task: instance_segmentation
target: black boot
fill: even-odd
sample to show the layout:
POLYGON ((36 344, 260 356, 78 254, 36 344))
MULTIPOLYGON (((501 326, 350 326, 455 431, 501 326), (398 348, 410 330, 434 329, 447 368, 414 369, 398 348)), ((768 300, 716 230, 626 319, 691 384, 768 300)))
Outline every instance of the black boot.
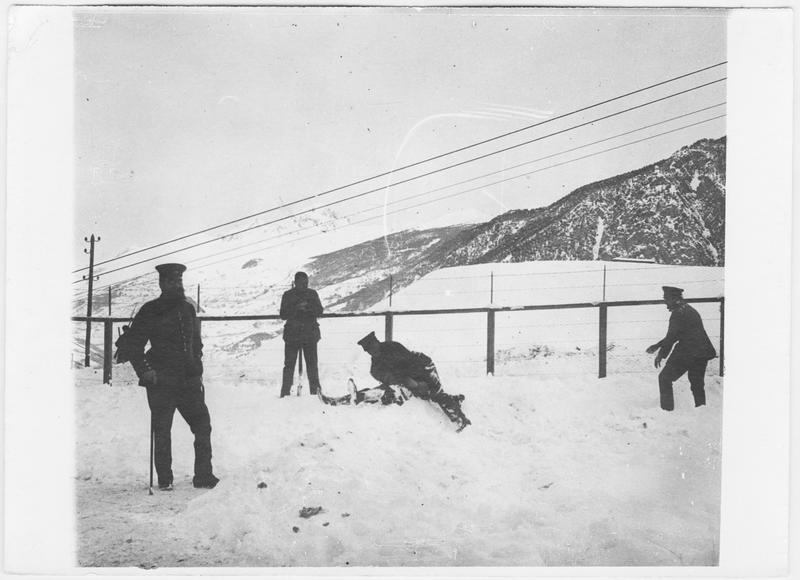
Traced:
POLYGON ((193 486, 196 488, 209 489, 213 489, 217 484, 221 480, 212 474, 206 474, 202 475, 195 475, 193 479, 193 486))
POLYGON ((294 378, 294 368, 292 367, 288 368, 284 366, 282 374, 282 382, 280 396, 282 398, 290 395, 292 383, 294 378))
POLYGON ((464 399, 463 395, 454 396, 440 391, 434 400, 442 409, 447 416, 452 422, 457 424, 457 432, 461 431, 467 426, 472 422, 466 417, 461 409, 461 403, 464 399))
POLYGON ((668 411, 674 411, 674 401, 672 384, 659 380, 660 401, 660 405, 663 410, 668 411))

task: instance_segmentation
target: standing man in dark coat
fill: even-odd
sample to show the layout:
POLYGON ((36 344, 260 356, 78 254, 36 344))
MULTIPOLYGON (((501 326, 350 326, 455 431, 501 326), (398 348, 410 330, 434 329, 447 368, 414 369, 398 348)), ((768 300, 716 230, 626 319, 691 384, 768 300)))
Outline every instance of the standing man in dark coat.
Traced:
POLYGON ((209 412, 204 400, 202 352, 203 347, 195 308, 185 297, 182 279, 186 267, 181 264, 164 264, 156 266, 162 296, 143 305, 120 344, 120 349, 133 366, 139 378, 139 385, 146 387, 154 439, 154 455, 159 489, 171 491, 173 482, 171 447, 171 428, 175 409, 182 415, 194 435, 195 459, 193 485, 197 488, 212 488, 220 481, 213 473, 211 461, 212 453, 210 438, 211 428, 209 412), (151 347, 145 354, 144 349, 149 340, 151 347))
POLYGON ((318 294, 315 290, 308 288, 309 279, 305 272, 296 272, 294 280, 293 288, 285 292, 282 297, 280 310, 281 319, 286 320, 283 336, 285 344, 285 353, 281 392, 280 396, 284 397, 290 394, 298 352, 302 351, 306 364, 311 394, 317 394, 320 387, 318 371, 317 344, 321 337, 317 317, 321 315, 323 310, 318 294))
MULTIPOLYGON (((382 391, 382 396, 378 398, 383 404, 403 403, 390 392, 390 385, 396 385, 406 389, 411 395, 436 403, 453 423, 457 424, 457 431, 463 430, 470 422, 461 410, 461 403, 464 399, 463 395, 451 395, 444 392, 434 362, 424 353, 410 351, 400 343, 392 341, 380 342, 373 331, 357 343, 371 356, 370 374, 382 384, 370 391, 382 391)), ((355 393, 356 404, 363 401, 368 394, 368 390, 355 393)))
POLYGON ((671 314, 667 334, 662 340, 648 347, 645 351, 650 354, 658 351, 653 364, 657 369, 665 357, 670 356, 658 376, 661 408, 669 412, 674 409, 673 389, 672 383, 688 371, 688 377, 696 408, 706 404, 704 385, 704 377, 708 361, 716 357, 716 352, 705 330, 699 313, 682 298, 683 289, 669 286, 663 286, 663 298, 671 314))

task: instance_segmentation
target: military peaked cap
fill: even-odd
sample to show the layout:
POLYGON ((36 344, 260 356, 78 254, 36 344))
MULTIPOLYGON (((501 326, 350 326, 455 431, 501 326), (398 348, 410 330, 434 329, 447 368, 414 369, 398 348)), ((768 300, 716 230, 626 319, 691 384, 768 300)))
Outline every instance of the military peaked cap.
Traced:
POLYGON ((363 349, 368 345, 380 342, 373 331, 357 342, 363 349))
POLYGON ((669 286, 662 286, 663 293, 666 295, 675 295, 681 297, 684 290, 681 288, 669 286))
POLYGON ((160 264, 155 267, 161 277, 182 276, 183 272, 187 269, 185 265, 177 263, 168 263, 166 264, 160 264))

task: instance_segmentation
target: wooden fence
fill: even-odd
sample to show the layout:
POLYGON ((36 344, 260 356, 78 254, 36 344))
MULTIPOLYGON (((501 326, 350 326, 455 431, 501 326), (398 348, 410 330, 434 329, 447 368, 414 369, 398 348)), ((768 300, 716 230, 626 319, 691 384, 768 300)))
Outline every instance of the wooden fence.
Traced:
MULTIPOLYGON (((399 316, 418 315, 437 315, 485 313, 487 317, 486 336, 486 374, 495 374, 495 315, 499 312, 506 312, 598 308, 598 378, 606 378, 607 366, 608 308, 656 305, 663 305, 663 300, 592 302, 542 305, 448 309, 414 310, 399 310, 375 312, 339 313, 325 313, 320 318, 383 317, 385 321, 385 340, 392 340, 394 319, 399 316)), ((76 316, 71 319, 76 322, 104 323, 103 364, 103 383, 110 383, 112 376, 112 358, 114 350, 113 323, 129 323, 129 318, 76 316)), ((719 303, 720 318, 719 376, 724 376, 724 297, 685 299, 689 303, 719 303)), ((280 320, 279 315, 241 315, 239 316, 199 316, 200 324, 207 322, 280 320)))

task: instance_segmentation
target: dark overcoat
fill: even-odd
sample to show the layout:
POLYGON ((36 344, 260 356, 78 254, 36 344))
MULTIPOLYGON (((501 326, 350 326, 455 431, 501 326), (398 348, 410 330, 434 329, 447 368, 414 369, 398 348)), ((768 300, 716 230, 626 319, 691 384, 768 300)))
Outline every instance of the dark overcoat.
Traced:
MULTIPOLYGON (((166 298, 162 296, 144 304, 137 314, 125 335, 126 339, 121 347, 132 364, 139 378, 147 370, 155 370, 160 384, 180 384, 189 379, 194 379, 203 375, 202 354, 203 344, 201 339, 199 324, 194 306, 185 298, 166 298), (144 351, 149 340, 150 348, 144 351)), ((140 379, 139 385, 151 386, 140 379)))
POLYGON ((400 343, 392 341, 385 341, 378 344, 378 352, 372 356, 370 372, 375 379, 386 384, 402 384, 404 379, 410 378, 416 381, 428 379, 429 374, 428 367, 432 364, 432 360, 425 354, 408 350, 405 346, 400 343))
POLYGON ((291 344, 305 344, 318 342, 321 337, 317 317, 322 314, 323 308, 316 290, 308 289, 292 288, 284 293, 281 300, 280 315, 281 319, 286 320, 283 336, 285 342, 291 344))
POLYGON ((710 360, 716 357, 716 352, 706 332, 700 315, 692 306, 686 303, 682 303, 672 310, 666 336, 655 345, 659 348, 659 355, 663 358, 670 354, 670 358, 682 361, 690 361, 694 359, 710 360))

